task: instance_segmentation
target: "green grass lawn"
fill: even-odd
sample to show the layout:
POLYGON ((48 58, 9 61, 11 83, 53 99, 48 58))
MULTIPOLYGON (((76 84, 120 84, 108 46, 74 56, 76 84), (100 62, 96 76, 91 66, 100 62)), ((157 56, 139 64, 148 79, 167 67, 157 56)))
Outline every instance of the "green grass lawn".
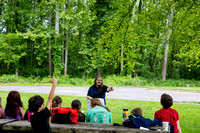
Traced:
MULTIPOLYGON (((111 99, 107 99, 107 105, 111 111, 113 120, 113 123, 122 123, 122 112, 123 108, 128 108, 130 113, 130 110, 136 107, 140 107, 143 111, 143 116, 147 118, 153 119, 155 111, 160 110, 161 106, 159 102, 139 101, 131 100, 111 99)), ((181 127, 183 133, 199 133, 200 129, 200 105, 198 104, 183 104, 173 103, 175 104, 171 107, 178 111, 180 119, 180 123, 181 127)), ((79 99, 82 103, 82 107, 81 111, 84 111, 85 115, 86 114, 87 110, 86 98, 85 97, 73 96, 69 96, 59 95, 63 100, 62 108, 63 107, 69 107, 71 106, 71 102, 75 99, 79 99)), ((20 92, 25 111, 26 110, 28 106, 28 99, 32 96, 36 95, 36 93, 21 93, 20 92)), ((2 106, 5 107, 6 102, 6 98, 8 94, 8 92, 4 91, 0 91, 0 96, 2 99, 2 106)), ((45 103, 46 102, 48 98, 48 94, 39 94, 45 99, 45 103)))

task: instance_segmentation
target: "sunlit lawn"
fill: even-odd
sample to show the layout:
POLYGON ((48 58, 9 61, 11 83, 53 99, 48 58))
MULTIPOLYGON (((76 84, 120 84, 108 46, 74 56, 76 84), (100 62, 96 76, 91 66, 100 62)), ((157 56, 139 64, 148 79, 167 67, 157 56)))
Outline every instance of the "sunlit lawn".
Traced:
MULTIPOLYGON (((123 108, 128 108, 130 112, 130 110, 136 107, 138 107, 142 108, 144 117, 152 119, 154 118, 154 112, 161 108, 161 106, 159 102, 155 102, 139 101, 131 100, 111 99, 107 99, 107 105, 111 111, 113 120, 113 123, 122 123, 122 112, 123 108)), ((198 133, 200 130, 200 105, 192 104, 183 104, 173 103, 175 104, 171 107, 178 111, 180 119, 180 123, 181 127, 183 133, 189 133, 187 132, 194 133, 198 133)), ((71 105, 72 100, 77 99, 79 99, 82 103, 82 108, 81 110, 85 113, 87 112, 86 97, 68 96, 60 95, 63 100, 63 107, 70 107, 71 105)), ((28 99, 32 96, 36 95, 36 93, 20 93, 24 105, 24 109, 26 110, 28 106, 28 99)), ((5 107, 6 99, 8 92, 4 91, 0 91, 0 95, 2 98, 2 106, 5 107)), ((39 94, 45 99, 45 103, 47 101, 48 95, 46 94, 39 94)))

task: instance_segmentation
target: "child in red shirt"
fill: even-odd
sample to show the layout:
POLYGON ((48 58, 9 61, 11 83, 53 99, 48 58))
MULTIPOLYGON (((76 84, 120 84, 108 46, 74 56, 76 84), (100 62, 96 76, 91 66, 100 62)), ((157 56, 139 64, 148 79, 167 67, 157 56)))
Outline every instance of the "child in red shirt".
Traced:
POLYGON ((160 101, 160 102, 163 107, 163 108, 155 112, 154 118, 159 120, 163 122, 165 121, 171 123, 174 127, 174 133, 181 133, 181 130, 179 122, 179 117, 178 112, 174 109, 170 108, 173 104, 173 100, 171 96, 166 94, 162 94, 160 101))

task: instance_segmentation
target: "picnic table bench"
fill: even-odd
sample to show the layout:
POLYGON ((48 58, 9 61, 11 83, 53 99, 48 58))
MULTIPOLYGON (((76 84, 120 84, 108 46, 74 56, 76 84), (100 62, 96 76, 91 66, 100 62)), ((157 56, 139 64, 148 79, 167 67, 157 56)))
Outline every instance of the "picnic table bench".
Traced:
MULTIPOLYGON (((153 133, 169 133, 169 131, 162 131, 161 126, 152 127, 150 128, 156 130, 154 131, 150 131, 142 130, 134 128, 130 128, 122 126, 119 125, 121 124, 116 124, 116 126, 113 126, 113 124, 101 123, 83 123, 83 122, 79 124, 58 124, 52 123, 50 124, 52 132, 55 133, 148 133, 146 132, 153 133)), ((33 132, 30 122, 29 122, 26 120, 18 121, 14 119, 0 119, 0 132, 2 133, 6 132, 7 133, 28 133, 33 132)))

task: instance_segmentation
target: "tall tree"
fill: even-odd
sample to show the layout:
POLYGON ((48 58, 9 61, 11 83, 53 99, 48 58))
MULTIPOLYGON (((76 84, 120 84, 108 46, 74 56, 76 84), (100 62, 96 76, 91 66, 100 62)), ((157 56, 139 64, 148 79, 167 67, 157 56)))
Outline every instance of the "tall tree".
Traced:
POLYGON ((165 81, 166 79, 167 64, 168 51, 169 47, 169 40, 170 38, 169 37, 171 32, 170 25, 172 21, 172 19, 173 11, 171 11, 170 15, 169 13, 168 23, 168 27, 169 27, 167 31, 166 36, 165 48, 163 60, 162 75, 162 80, 165 81))
MULTIPOLYGON (((52 45, 51 44, 51 36, 49 36, 49 41, 48 39, 49 47, 49 57, 48 55, 49 59, 49 75, 51 78, 52 74, 52 58, 51 53, 52 55, 51 49, 52 45)), ((52 20, 52 13, 51 9, 52 11, 52 6, 48 7, 50 8, 49 11, 49 29, 51 29, 51 25, 52 21, 51 18, 52 20)), ((49 4, 50 2, 51 3, 51 0, 49 0, 49 4)), ((49 32, 49 34, 50 34, 50 33, 49 32)), ((50 5, 51 5, 51 4, 50 4, 50 5)))

